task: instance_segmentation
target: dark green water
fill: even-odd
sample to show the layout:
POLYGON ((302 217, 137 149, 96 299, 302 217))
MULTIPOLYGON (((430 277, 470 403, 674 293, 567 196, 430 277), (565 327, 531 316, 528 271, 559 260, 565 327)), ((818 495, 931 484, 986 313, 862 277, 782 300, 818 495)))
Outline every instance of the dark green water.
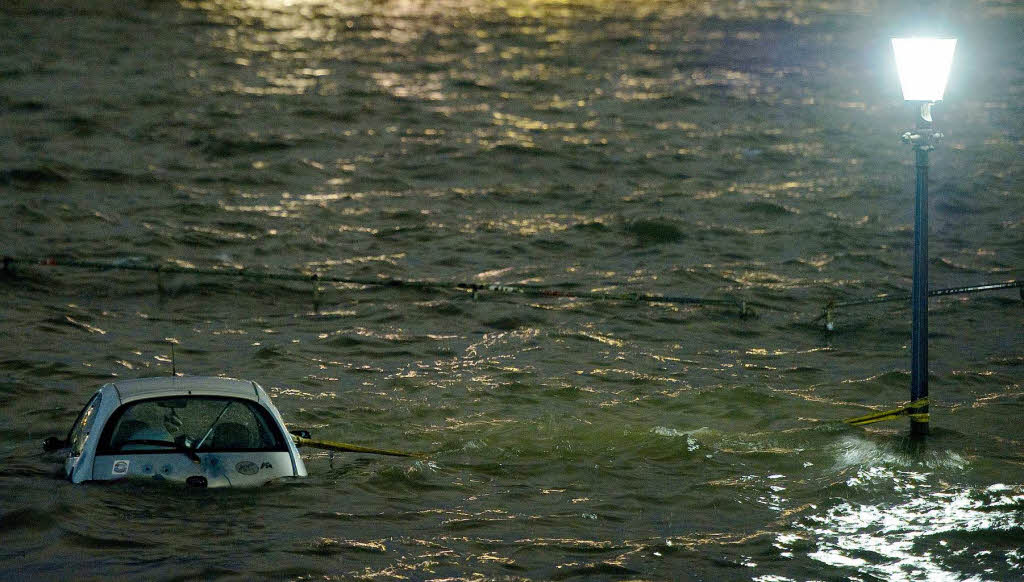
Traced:
MULTIPOLYGON (((909 290, 912 246, 912 152, 898 140, 915 115, 902 101, 887 42, 896 11, 869 1, 733 2, 466 2, 272 0, 185 2, 131 0, 125 3, 8 1, 0 12, 0 221, 3 254, 158 263, 454 282, 552 285, 566 291, 639 292, 738 299, 775 305, 748 319, 727 308, 338 285, 324 285, 317 310, 309 284, 19 266, 0 281, 0 578, 488 580, 1015 580, 1024 573, 1023 307, 1015 290, 931 300, 930 337, 933 435, 923 445, 906 440, 906 421, 852 428, 840 420, 908 400, 910 309, 899 302, 840 310, 833 332, 816 320, 826 302, 909 290), (177 339, 177 371, 251 378, 265 386, 290 424, 327 439, 428 452, 428 461, 308 452, 309 479, 254 491, 184 492, 140 484, 71 486, 39 445, 45 435, 63 433, 91 392, 108 379, 170 374, 167 337, 177 339)), ((978 1, 955 5, 946 13, 961 40, 946 99, 934 113, 947 138, 932 156, 931 285, 936 288, 1020 279, 1024 262, 1022 11, 1018 2, 978 1)))

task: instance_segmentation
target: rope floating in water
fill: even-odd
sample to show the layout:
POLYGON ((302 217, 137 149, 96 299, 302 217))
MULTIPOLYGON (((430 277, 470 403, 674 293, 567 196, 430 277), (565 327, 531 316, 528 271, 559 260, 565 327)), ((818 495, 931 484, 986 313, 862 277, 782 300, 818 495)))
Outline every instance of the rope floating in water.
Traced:
POLYGON ((736 307, 743 316, 750 315, 749 304, 772 309, 769 305, 730 299, 705 298, 684 296, 666 296, 643 293, 621 293, 569 291, 545 287, 517 284, 450 283, 386 278, 345 277, 312 273, 283 273, 247 269, 213 269, 161 264, 153 265, 130 260, 126 261, 105 262, 88 260, 47 258, 43 259, 31 259, 4 257, 5 270, 14 264, 38 265, 56 267, 104 270, 122 270, 152 272, 159 274, 180 274, 235 277, 263 280, 296 281, 308 281, 314 285, 314 298, 319 299, 319 282, 424 289, 442 289, 469 292, 475 295, 481 292, 490 292, 538 297, 555 297, 612 301, 655 302, 709 306, 736 307))
MULTIPOLYGON (((910 302, 911 298, 910 294, 881 294, 870 298, 840 302, 830 301, 824 308, 822 313, 815 321, 825 320, 826 328, 831 331, 835 325, 835 311, 839 308, 883 303, 888 302, 910 302)), ((927 297, 936 297, 948 295, 966 294, 1016 288, 1020 289, 1021 299, 1024 300, 1024 281, 1017 281, 1013 280, 1004 282, 930 290, 927 297)))
MULTIPOLYGON (((1009 281, 1000 283, 995 283, 930 290, 927 296, 934 297, 948 295, 973 293, 1014 288, 1024 289, 1024 281, 1009 281)), ((881 294, 876 297, 858 300, 830 303, 831 308, 837 308, 898 301, 909 301, 912 297, 908 294, 891 295, 887 294, 881 294)))
MULTIPOLYGON (((20 258, 5 256, 3 260, 4 271, 10 271, 12 265, 18 264, 103 270, 122 270, 152 272, 158 274, 180 274, 245 278, 258 280, 305 281, 313 285, 314 303, 318 305, 320 297, 319 283, 332 283, 422 289, 437 289, 469 292, 476 296, 482 292, 489 292, 537 297, 556 297, 605 301, 656 302, 690 305, 737 308, 741 317, 753 316, 752 306, 775 311, 790 311, 765 303, 728 298, 716 298, 658 295, 646 293, 617 293, 589 291, 569 291, 548 287, 520 284, 493 284, 436 282, 387 278, 345 277, 315 273, 293 273, 264 271, 247 268, 231 269, 200 268, 166 264, 148 264, 133 260, 107 262, 75 259, 39 258, 20 258)), ((830 301, 814 321, 825 320, 826 329, 833 330, 835 323, 835 311, 840 308, 910 300, 910 294, 882 294, 874 297, 840 302, 830 301)), ((931 290, 927 296, 934 297, 1018 288, 1024 301, 1024 281, 1012 281, 931 290)), ((158 279, 158 288, 163 292, 163 283, 158 279)))

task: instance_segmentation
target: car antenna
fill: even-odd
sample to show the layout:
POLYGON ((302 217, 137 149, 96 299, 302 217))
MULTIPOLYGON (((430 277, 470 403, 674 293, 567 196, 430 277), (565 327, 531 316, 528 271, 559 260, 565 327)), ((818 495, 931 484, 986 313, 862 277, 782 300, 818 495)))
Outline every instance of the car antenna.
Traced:
POLYGON ((175 338, 169 337, 164 339, 170 344, 171 355, 172 373, 172 377, 176 377, 176 367, 175 352, 174 345, 179 341, 175 338))

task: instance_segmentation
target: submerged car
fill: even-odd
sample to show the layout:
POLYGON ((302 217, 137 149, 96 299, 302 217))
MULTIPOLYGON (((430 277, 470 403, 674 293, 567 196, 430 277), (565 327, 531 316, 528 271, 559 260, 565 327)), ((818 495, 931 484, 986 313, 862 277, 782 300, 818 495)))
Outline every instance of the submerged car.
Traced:
POLYGON ((64 474, 73 483, 137 478, 169 481, 196 487, 257 486, 277 479, 306 476, 307 472, 296 445, 301 440, 288 432, 280 414, 263 389, 253 381, 217 377, 168 376, 111 382, 102 386, 83 408, 65 439, 48 438, 43 446, 48 450, 65 450, 64 474))

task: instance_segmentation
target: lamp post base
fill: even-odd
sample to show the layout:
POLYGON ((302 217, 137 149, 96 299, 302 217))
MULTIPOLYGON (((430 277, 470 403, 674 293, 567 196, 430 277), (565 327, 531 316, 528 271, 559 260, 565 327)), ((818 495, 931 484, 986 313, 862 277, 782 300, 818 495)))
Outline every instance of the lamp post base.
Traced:
POLYGON ((930 423, 927 421, 918 421, 911 418, 910 425, 910 433, 912 437, 922 437, 930 434, 930 423))

